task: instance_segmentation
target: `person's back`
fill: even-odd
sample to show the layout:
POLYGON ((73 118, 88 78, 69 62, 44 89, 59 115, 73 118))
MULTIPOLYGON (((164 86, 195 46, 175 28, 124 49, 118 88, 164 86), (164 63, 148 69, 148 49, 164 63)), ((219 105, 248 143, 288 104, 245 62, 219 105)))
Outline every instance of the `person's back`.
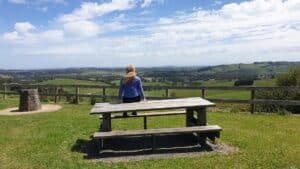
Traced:
MULTIPOLYGON (((123 103, 127 103, 138 102, 142 100, 142 99, 145 100, 144 90, 143 89, 141 79, 140 77, 136 76, 135 68, 134 65, 129 65, 126 69, 126 73, 120 82, 119 95, 119 99, 122 100, 123 103)), ((124 112, 123 116, 127 116, 127 114, 128 113, 124 112)), ((136 114, 136 112, 133 112, 133 114, 136 114)))
POLYGON ((140 98, 140 99, 144 98, 144 94, 142 86, 142 83, 140 77, 136 76, 132 79, 132 81, 127 84, 123 83, 124 79, 121 79, 120 85, 119 96, 120 99, 129 98, 141 97, 140 98))

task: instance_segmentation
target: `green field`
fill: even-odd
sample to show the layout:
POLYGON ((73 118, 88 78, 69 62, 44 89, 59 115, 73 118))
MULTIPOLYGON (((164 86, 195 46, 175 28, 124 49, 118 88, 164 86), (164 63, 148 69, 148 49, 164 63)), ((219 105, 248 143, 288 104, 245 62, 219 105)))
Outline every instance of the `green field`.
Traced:
MULTIPOLYGON (((89 161, 83 158, 84 154, 71 150, 77 139, 90 140, 90 135, 97 130, 99 121, 97 117, 88 114, 92 106, 86 105, 73 105, 65 104, 62 109, 56 112, 12 117, 4 116, 0 116, 0 168, 7 169, 29 169, 36 168, 41 169, 64 168, 64 169, 89 168, 93 169, 100 168, 178 168, 229 168, 262 168, 266 169, 271 168, 289 168, 293 169, 300 168, 300 116, 282 116, 275 114, 270 115, 258 114, 253 115, 242 113, 228 113, 208 112, 208 123, 220 125, 223 129, 219 142, 226 143, 239 149, 238 153, 224 154, 209 153, 195 157, 147 160, 127 163, 106 163, 89 161)), ((184 126, 184 116, 176 116, 167 118, 159 117, 149 118, 149 128, 172 127, 184 126)), ((142 119, 113 120, 113 129, 117 130, 126 129, 142 129, 142 119)), ((17 105, 16 99, 10 99, 6 101, 0 100, 0 109, 17 105)))
POLYGON ((109 85, 103 82, 99 82, 86 80, 70 79, 60 78, 56 78, 58 79, 44 81, 37 84, 46 85, 104 85, 106 86, 109 85))
MULTIPOLYGON (((250 99, 250 91, 228 90, 206 90, 206 98, 211 98, 222 99, 220 98, 229 99, 250 99)), ((68 79, 56 79, 54 80, 45 81, 38 84, 47 84, 70 85, 74 85, 78 84, 87 85, 101 85, 106 86, 107 84, 100 82, 96 82, 84 80, 68 79)), ((201 90, 195 90, 177 89, 169 90, 169 96, 176 97, 197 97, 201 96, 201 90)), ((233 86, 234 81, 230 80, 214 80, 210 81, 202 81, 203 86, 233 86)), ((165 90, 152 90, 144 92, 147 97, 166 97, 165 90)), ((271 79, 269 80, 257 80, 254 82, 254 86, 274 86, 276 81, 271 79)), ((102 94, 102 89, 85 88, 81 88, 80 91, 81 94, 102 94)), ((106 95, 114 96, 118 96, 118 89, 109 89, 109 87, 106 91, 106 95)), ((143 84, 146 86, 164 86, 168 84, 160 82, 156 82, 150 83, 148 82, 143 84)), ((75 88, 65 88, 65 90, 71 93, 75 93, 75 88)), ((120 81, 113 81, 117 86, 120 81)))

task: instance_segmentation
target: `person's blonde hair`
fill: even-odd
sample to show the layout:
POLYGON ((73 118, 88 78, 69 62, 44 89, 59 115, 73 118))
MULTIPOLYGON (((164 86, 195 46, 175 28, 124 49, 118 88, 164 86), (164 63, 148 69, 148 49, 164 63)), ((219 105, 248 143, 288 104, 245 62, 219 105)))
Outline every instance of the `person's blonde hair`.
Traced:
POLYGON ((134 65, 132 64, 131 64, 127 66, 126 69, 126 73, 123 79, 123 84, 125 84, 125 85, 130 83, 134 78, 136 75, 136 70, 134 65))

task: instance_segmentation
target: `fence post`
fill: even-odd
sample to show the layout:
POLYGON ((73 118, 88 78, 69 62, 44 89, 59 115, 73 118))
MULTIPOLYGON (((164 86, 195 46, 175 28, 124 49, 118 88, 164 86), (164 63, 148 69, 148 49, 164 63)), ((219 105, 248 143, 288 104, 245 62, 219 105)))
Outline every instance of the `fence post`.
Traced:
POLYGON ((58 92, 58 88, 56 86, 55 88, 55 92, 54 101, 56 105, 57 101, 57 99, 58 95, 57 97, 58 92))
POLYGON ((76 104, 79 104, 79 91, 80 93, 79 88, 77 85, 76 90, 76 104))
POLYGON ((106 102, 106 88, 104 86, 102 89, 102 94, 103 102, 106 102))
POLYGON ((169 96, 169 91, 167 87, 165 90, 165 94, 168 99, 169 96))
POLYGON ((201 90, 201 97, 204 98, 205 98, 205 89, 203 87, 201 90))
POLYGON ((255 105, 254 101, 255 97, 255 89, 251 89, 251 100, 252 102, 250 106, 251 108, 251 113, 252 115, 255 111, 255 105))
POLYGON ((3 85, 4 89, 4 93, 3 98, 5 101, 6 98, 7 88, 6 84, 3 85))

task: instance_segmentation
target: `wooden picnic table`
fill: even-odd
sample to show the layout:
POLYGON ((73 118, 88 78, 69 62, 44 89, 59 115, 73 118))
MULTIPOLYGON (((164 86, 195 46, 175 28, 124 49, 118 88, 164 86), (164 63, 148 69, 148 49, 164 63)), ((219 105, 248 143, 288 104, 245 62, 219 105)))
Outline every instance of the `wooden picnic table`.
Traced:
POLYGON ((95 104, 92 109, 90 114, 102 114, 103 117, 100 131, 111 131, 111 114, 114 113, 126 112, 135 111, 149 111, 158 110, 177 109, 182 108, 186 110, 186 126, 192 126, 193 117, 195 111, 197 114, 197 120, 195 125, 206 125, 207 121, 206 116, 206 107, 216 106, 211 102, 200 97, 195 97, 193 98, 170 99, 162 100, 144 101, 140 102, 130 103, 99 103, 95 104))
MULTIPOLYGON (((96 103, 89 114, 94 115, 102 114, 99 132, 94 133, 94 138, 100 138, 124 136, 128 135, 137 135, 158 134, 182 132, 191 132, 198 131, 199 136, 201 144, 206 144, 206 138, 209 137, 204 131, 213 132, 211 137, 214 141, 215 136, 219 137, 219 131, 222 129, 218 126, 207 126, 206 109, 208 107, 215 106, 215 104, 211 102, 200 97, 196 97, 192 98, 171 99, 161 100, 155 100, 138 102, 130 103, 96 103), (143 111, 164 110, 168 110, 171 109, 183 109, 186 111, 182 113, 185 114, 186 120, 186 128, 160 129, 154 129, 130 131, 118 132, 111 131, 112 118, 112 114, 118 114, 122 112, 143 111), (201 134, 202 131, 205 134, 201 134), (193 114, 196 113, 196 116, 193 114)), ((150 113, 152 117, 156 113, 160 115, 164 115, 164 112, 154 112, 150 113)), ((172 115, 177 115, 181 113, 169 113, 172 115)), ((122 118, 122 116, 118 116, 118 118, 122 118)), ((137 115, 144 116, 139 114, 137 115)))

